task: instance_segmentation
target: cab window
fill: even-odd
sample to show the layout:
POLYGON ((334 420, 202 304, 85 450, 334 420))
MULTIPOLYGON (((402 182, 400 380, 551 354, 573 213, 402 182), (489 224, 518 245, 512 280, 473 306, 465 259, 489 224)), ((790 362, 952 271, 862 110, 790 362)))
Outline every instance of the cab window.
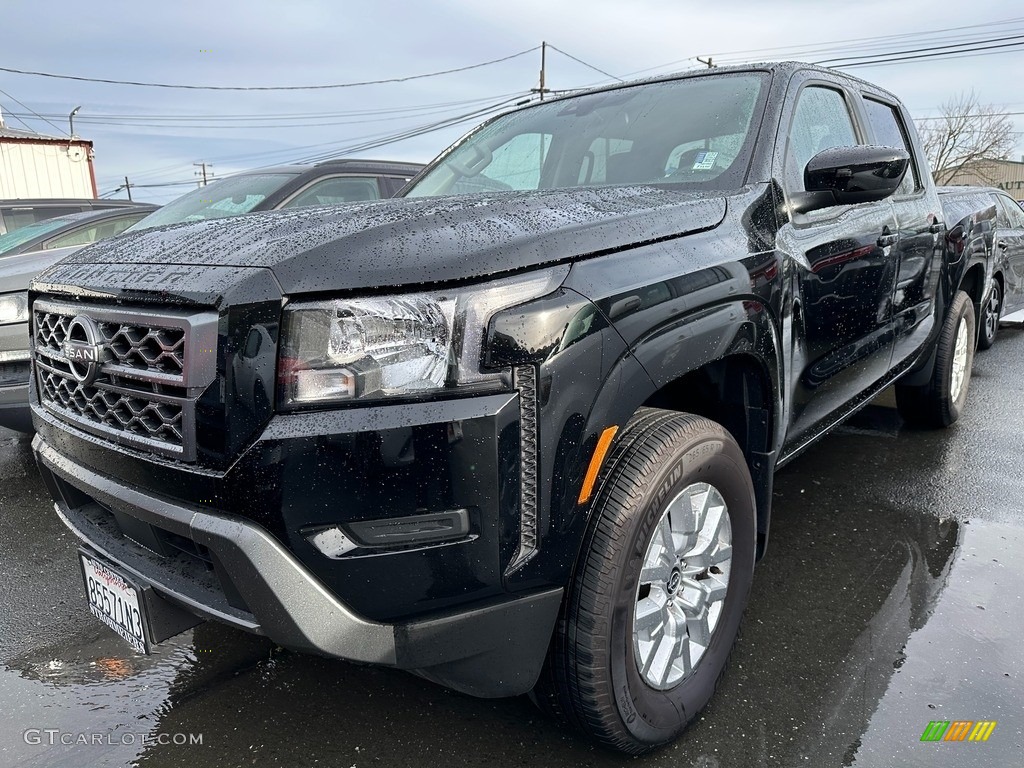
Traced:
POLYGON ((785 177, 789 191, 802 191, 804 187, 804 170, 810 159, 825 149, 844 146, 855 146, 859 143, 845 98, 839 91, 827 87, 812 86, 804 89, 799 96, 790 130, 788 142, 785 177))

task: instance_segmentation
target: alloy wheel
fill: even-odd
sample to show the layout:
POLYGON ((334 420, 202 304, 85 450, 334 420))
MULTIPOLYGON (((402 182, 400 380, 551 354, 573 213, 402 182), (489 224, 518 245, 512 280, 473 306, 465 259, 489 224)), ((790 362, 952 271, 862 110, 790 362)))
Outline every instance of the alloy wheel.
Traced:
POLYGON ((968 326, 966 318, 961 317, 958 325, 951 369, 950 398, 955 402, 959 397, 965 380, 968 355, 968 326))
POLYGON ((687 487, 670 501, 655 528, 643 561, 634 609, 633 636, 635 663, 646 683, 655 689, 664 690, 674 687, 691 674, 708 647, 720 617, 727 591, 732 558, 732 530, 726 502, 715 487, 706 483, 696 483, 687 487))
POLYGON ((986 306, 984 320, 986 336, 990 339, 994 337, 998 329, 1000 305, 1001 301, 1001 292, 998 282, 994 282, 991 291, 991 295, 989 301, 986 306))

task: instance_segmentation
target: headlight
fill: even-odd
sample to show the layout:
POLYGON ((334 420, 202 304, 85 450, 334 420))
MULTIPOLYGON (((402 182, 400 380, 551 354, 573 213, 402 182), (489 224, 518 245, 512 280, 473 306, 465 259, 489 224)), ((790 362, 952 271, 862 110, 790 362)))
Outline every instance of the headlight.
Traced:
POLYGON ((26 322, 28 321, 28 295, 26 291, 25 293, 13 293, 0 295, 0 325, 5 325, 26 322))
POLYGON ((502 373, 481 371, 482 345, 487 324, 494 313, 552 292, 565 279, 568 267, 547 269, 471 287, 400 295, 290 304, 286 311, 279 374, 282 407, 429 394, 443 389, 485 384, 500 379, 502 373))

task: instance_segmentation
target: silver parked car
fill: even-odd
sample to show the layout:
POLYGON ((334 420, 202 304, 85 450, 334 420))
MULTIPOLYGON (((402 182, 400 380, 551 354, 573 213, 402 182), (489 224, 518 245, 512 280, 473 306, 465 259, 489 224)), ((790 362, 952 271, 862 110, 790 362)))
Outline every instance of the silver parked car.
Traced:
POLYGON ((41 220, 0 236, 0 426, 24 432, 32 431, 28 405, 29 356, 28 303, 28 287, 35 275, 85 246, 117 235, 158 209, 152 204, 132 204, 108 209, 85 211, 41 220))
POLYGON ((0 259, 0 426, 23 432, 31 432, 32 428, 28 403, 29 359, 28 286, 38 273, 80 249, 82 244, 62 248, 31 252, 0 259))

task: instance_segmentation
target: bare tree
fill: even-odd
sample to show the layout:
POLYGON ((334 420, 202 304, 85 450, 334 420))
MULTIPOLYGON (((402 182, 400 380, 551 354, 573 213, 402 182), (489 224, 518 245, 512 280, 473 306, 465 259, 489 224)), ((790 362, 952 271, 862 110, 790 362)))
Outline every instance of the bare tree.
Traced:
POLYGON ((1013 123, 1007 114, 991 105, 981 105, 974 91, 958 95, 942 105, 940 117, 927 123, 921 131, 922 141, 937 184, 948 184, 960 175, 991 184, 994 180, 990 161, 1007 159, 1016 145, 1013 123))

